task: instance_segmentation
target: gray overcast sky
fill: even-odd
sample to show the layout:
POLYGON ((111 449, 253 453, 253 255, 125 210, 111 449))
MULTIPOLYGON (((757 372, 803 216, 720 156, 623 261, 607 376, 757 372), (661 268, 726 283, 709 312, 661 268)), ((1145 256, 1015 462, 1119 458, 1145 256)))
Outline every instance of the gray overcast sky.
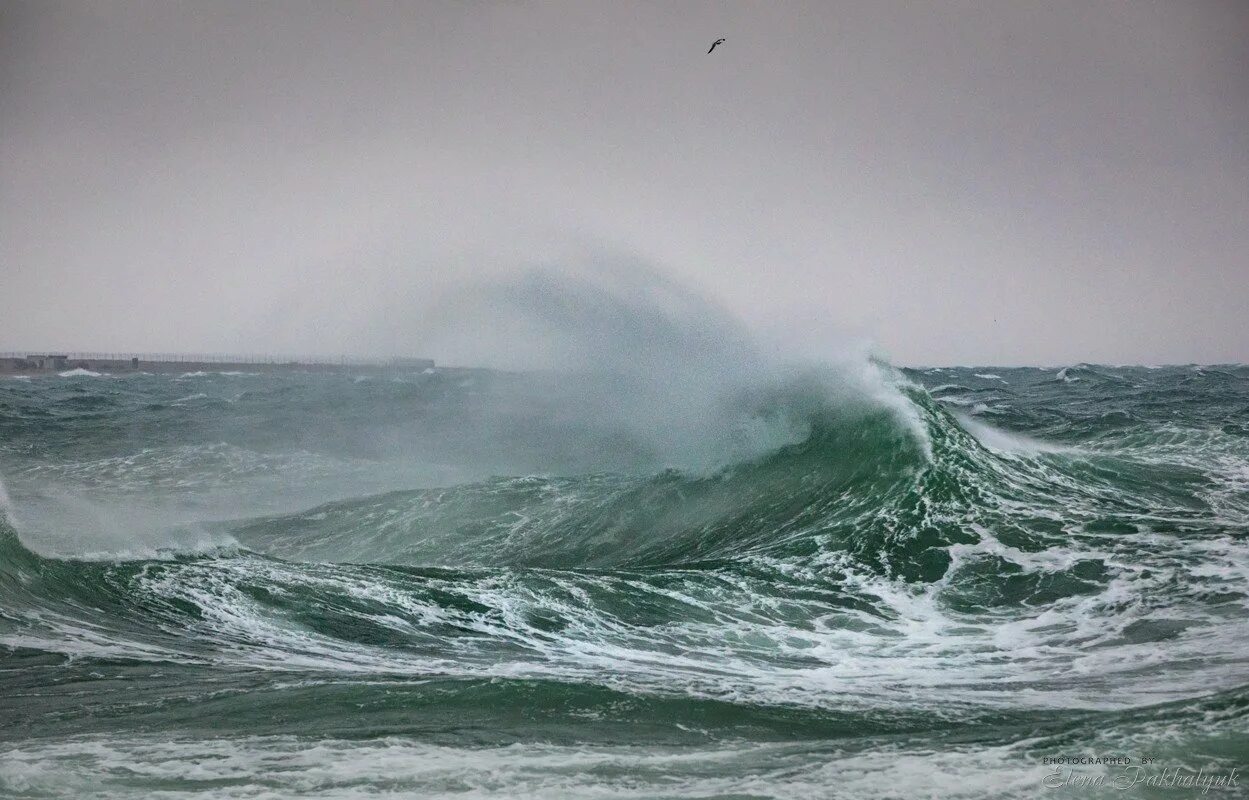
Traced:
POLYGON ((757 3, 6 2, 0 13, 0 347, 313 352, 406 352, 455 359, 468 353, 429 352, 418 321, 449 284, 602 251, 626 253, 700 292, 758 329, 809 353, 847 335, 868 337, 898 364, 1248 361, 1249 335, 1249 2, 1131 0, 757 3))

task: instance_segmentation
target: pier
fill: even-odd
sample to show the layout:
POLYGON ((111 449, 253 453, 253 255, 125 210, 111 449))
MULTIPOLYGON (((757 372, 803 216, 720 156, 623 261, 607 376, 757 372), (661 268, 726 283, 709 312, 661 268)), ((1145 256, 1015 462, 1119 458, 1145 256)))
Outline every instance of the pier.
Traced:
POLYGON ((208 354, 33 351, 0 352, 0 375, 51 375, 78 369, 102 373, 161 373, 209 371, 221 372, 336 371, 420 371, 434 368, 435 360, 424 358, 374 358, 354 356, 319 356, 208 354))

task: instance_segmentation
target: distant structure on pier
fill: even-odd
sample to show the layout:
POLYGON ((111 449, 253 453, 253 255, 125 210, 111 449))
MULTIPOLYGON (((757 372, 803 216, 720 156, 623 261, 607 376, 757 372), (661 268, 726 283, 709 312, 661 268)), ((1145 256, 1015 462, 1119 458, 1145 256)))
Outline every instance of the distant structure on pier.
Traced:
POLYGON ((21 359, 12 359, 21 362, 20 366, 27 369, 48 370, 65 370, 67 365, 68 355, 63 355, 49 354, 45 355, 35 354, 30 354, 21 359))
POLYGON ((0 354, 0 374, 49 374, 78 369, 104 373, 146 372, 155 373, 214 371, 272 372, 277 371, 420 371, 434 369, 434 359, 417 358, 368 359, 355 357, 277 356, 273 355, 249 356, 209 354, 69 353, 57 354, 47 353, 12 352, 0 354))
POLYGON ((389 363, 392 367, 404 369, 422 370, 435 368, 433 359, 417 358, 392 358, 389 363))

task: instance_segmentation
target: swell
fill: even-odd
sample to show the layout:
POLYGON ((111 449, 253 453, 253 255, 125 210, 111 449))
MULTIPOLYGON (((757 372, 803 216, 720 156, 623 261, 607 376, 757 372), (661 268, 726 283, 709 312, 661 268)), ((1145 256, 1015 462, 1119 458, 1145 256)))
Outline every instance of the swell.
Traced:
POLYGON ((167 663, 186 668, 350 676, 528 680, 607 687, 627 694, 862 714, 908 706, 956 719, 1023 705, 1113 708, 1140 704, 1133 692, 1104 679, 1153 672, 1152 699, 1166 700, 1244 683, 1245 572, 1244 520, 1213 501, 1219 486, 1200 468, 1097 451, 1037 449, 1024 439, 977 439, 949 408, 918 387, 903 386, 911 417, 888 408, 816 409, 804 441, 705 475, 669 471, 647 477, 503 478, 439 490, 396 492, 335 502, 300 513, 223 524, 240 547, 206 553, 173 553, 163 560, 80 561, 39 557, 23 547, 11 525, 0 527, 0 635, 9 651, 120 663, 167 663))
POLYGON ((281 557, 311 561, 594 569, 669 567, 709 562, 741 562, 758 558, 802 560, 832 551, 851 553, 884 575, 928 583, 942 578, 950 563, 948 547, 980 542, 982 529, 995 529, 1014 546, 1035 552, 1085 535, 1202 526, 1210 533, 1239 529, 1240 511, 1221 471, 1199 461, 1134 450, 1131 438, 1120 449, 1053 447, 965 421, 918 386, 901 389, 923 432, 918 434, 892 410, 878 409, 852 414, 824 412, 809 419, 808 438, 764 456, 701 476, 671 470, 646 478, 617 475, 501 478, 435 490, 401 491, 328 503, 300 513, 240 521, 225 529, 245 546, 281 557))
MULTIPOLYGON (((470 677, 492 674, 488 665, 518 660, 546 664, 536 671, 573 679, 599 670, 577 662, 587 648, 634 658, 639 679, 661 652, 710 647, 720 623, 733 622, 715 607, 734 595, 746 603, 772 604, 788 589, 795 599, 782 602, 786 616, 801 621, 812 601, 871 607, 845 588, 806 585, 750 561, 786 550, 790 557, 809 549, 808 535, 834 504, 867 508, 875 496, 900 489, 925 462, 924 446, 893 412, 876 410, 814 420, 808 440, 704 477, 669 471, 652 477, 518 478, 428 492, 402 492, 336 503, 307 513, 227 525, 240 547, 203 553, 169 552, 164 559, 81 560, 38 556, 24 546, 8 519, 0 523, 0 635, 8 648, 92 659, 162 661, 188 665, 232 662, 237 668, 444 672, 470 677), (694 624, 675 638, 646 632, 676 619, 694 624), (291 558, 338 564, 288 564, 291 558)), ((712 698, 733 690, 714 674, 692 678, 712 698)), ((752 645, 742 649, 743 663, 764 664, 772 655, 752 645)))
MULTIPOLYGON (((1043 448, 1003 433, 986 438, 986 426, 965 419, 920 387, 903 383, 899 389, 910 413, 905 417, 892 407, 822 408, 807 411, 805 440, 704 475, 671 469, 646 477, 610 472, 577 477, 504 477, 435 489, 403 490, 330 502, 301 512, 219 523, 218 530, 247 550, 289 560, 459 568, 646 569, 771 560, 804 561, 834 552, 849 553, 884 576, 930 583, 946 576, 952 546, 977 544, 990 526, 1013 546, 1032 551, 1044 549, 1059 538, 1149 527, 1167 530, 1198 522, 1217 532, 1221 485, 1196 463, 1144 458, 1099 449, 1043 448)), ((0 542, 14 564, 34 558, 9 530, 0 542)))
POLYGON ((556 568, 643 568, 742 558, 803 547, 803 538, 838 515, 849 518, 863 514, 871 505, 904 492, 927 464, 923 446, 890 410, 875 410, 843 420, 830 416, 811 420, 808 438, 760 458, 701 475, 671 469, 644 479, 614 473, 571 478, 537 476, 506 478, 435 490, 406 491, 331 503, 297 514, 246 521, 229 530, 244 545, 286 557, 330 561, 556 568))

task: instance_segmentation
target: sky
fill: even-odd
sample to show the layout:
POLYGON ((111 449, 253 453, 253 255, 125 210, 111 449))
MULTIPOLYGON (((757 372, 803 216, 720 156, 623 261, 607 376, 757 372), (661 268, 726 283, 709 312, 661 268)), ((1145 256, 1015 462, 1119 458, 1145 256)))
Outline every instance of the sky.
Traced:
POLYGON ((465 286, 513 281, 535 269, 637 270, 683 288, 767 340, 814 358, 859 340, 898 365, 1244 362, 1249 349, 1249 2, 1204 0, 944 0, 940 2, 211 2, 0 2, 0 349, 399 354, 489 363, 470 330, 438 336, 429 321, 454 318, 465 286))

